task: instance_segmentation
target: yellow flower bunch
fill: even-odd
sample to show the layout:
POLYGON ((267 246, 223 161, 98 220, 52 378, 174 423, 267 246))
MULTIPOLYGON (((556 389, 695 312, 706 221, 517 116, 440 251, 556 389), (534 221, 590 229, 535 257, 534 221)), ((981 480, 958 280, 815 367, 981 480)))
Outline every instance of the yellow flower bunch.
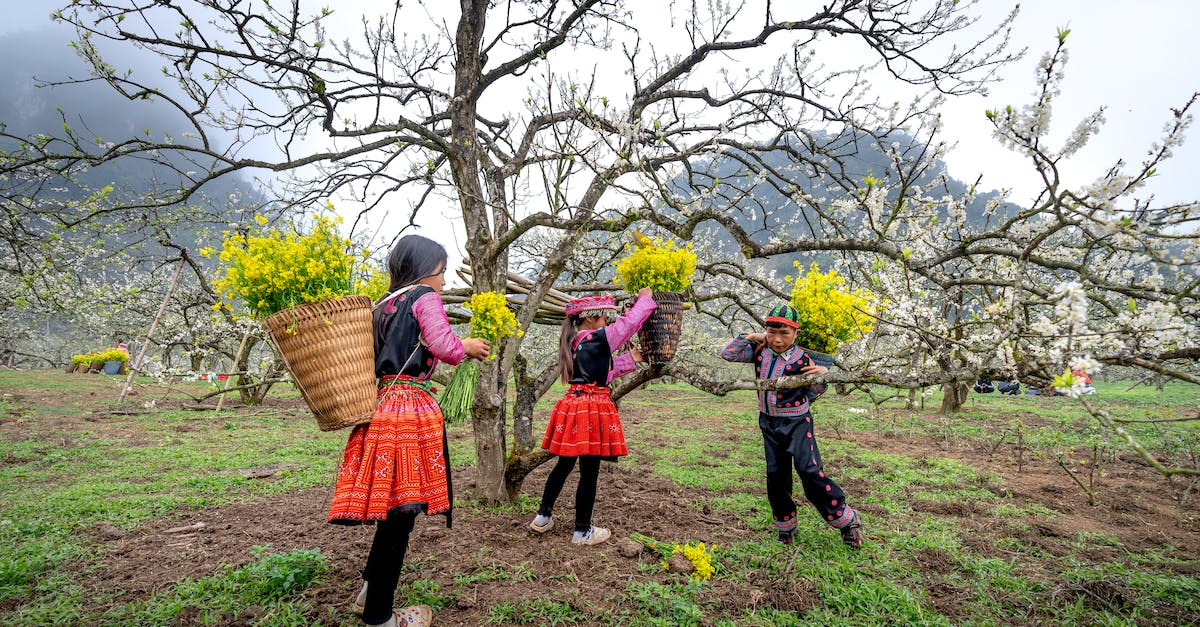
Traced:
MULTIPOLYGON (((469 337, 484 339, 493 344, 513 335, 523 336, 514 314, 508 307, 504 294, 493 292, 475 293, 464 305, 472 312, 469 337)), ((457 422, 464 419, 471 414, 479 372, 479 362, 473 359, 465 359, 455 370, 439 401, 445 420, 449 423, 457 422)), ((495 360, 498 354, 494 352, 489 355, 488 360, 495 360)))
POLYGON ((644 287, 663 292, 681 292, 689 286, 697 266, 697 259, 690 243, 680 249, 672 240, 652 239, 635 232, 637 244, 626 245, 626 249, 633 249, 628 255, 616 263, 615 284, 624 286, 629 293, 635 293, 644 287))
POLYGON ((484 292, 475 294, 464 304, 472 313, 469 336, 484 339, 491 343, 495 343, 514 335, 524 335, 517 323, 515 314, 509 309, 505 295, 497 292, 484 292))
POLYGON ((76 366, 114 361, 125 363, 129 361, 129 356, 126 352, 117 348, 114 348, 103 351, 73 355, 71 362, 76 366))
MULTIPOLYGON (((713 564, 715 546, 707 547, 704 542, 683 544, 675 544, 672 554, 681 553, 691 562, 694 568, 692 576, 699 580, 709 580, 715 571, 713 564)), ((668 560, 664 559, 662 563, 665 569, 669 567, 668 560)))
MULTIPOLYGON (((798 312, 799 326, 796 344, 805 348, 826 353, 833 353, 842 343, 862 337, 873 329, 872 313, 878 308, 877 298, 868 290, 848 290, 843 287, 846 280, 833 269, 826 273, 821 273, 818 264, 813 262, 805 275, 794 280, 790 304, 798 312)), ((801 269, 799 262, 794 262, 797 271, 801 269)))
MULTIPOLYGON (((351 242, 337 234, 341 219, 321 216, 307 234, 302 234, 295 228, 285 233, 273 228, 265 232, 254 229, 247 233, 227 233, 219 257, 224 266, 223 274, 213 283, 217 292, 229 300, 242 300, 255 318, 263 318, 290 307, 342 297, 352 293, 354 269, 359 262, 348 251, 351 242)), ((262 226, 266 218, 256 218, 256 222, 262 226)))
POLYGON ((373 302, 378 300, 388 293, 388 289, 390 282, 390 278, 389 274, 377 268, 369 268, 363 267, 356 278, 353 293, 365 295, 369 297, 373 302))

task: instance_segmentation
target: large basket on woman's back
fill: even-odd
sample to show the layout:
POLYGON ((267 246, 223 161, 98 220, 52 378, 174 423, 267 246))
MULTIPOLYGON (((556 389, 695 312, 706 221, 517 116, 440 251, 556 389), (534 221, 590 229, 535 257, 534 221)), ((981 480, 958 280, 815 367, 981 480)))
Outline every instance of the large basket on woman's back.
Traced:
POLYGON ((371 301, 367 296, 355 295, 321 302, 302 305, 275 313, 263 322, 270 336, 280 352, 285 364, 322 432, 369 422, 376 407, 376 381, 374 371, 374 348, 372 332, 371 301))
POLYGON ((655 291, 653 297, 657 306, 638 332, 643 358, 649 364, 659 364, 668 362, 674 357, 678 347, 682 323, 685 300, 681 292, 661 292, 655 291))

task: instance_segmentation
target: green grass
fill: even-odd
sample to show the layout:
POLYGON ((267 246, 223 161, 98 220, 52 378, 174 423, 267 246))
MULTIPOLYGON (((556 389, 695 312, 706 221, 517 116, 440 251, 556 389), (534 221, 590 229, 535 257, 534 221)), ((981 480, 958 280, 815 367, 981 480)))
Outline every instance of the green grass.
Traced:
MULTIPOLYGON (((228 412, 219 421, 204 413, 150 409, 120 418, 120 428, 111 427, 109 420, 79 422, 67 430, 42 424, 38 411, 19 418, 30 427, 22 432, 28 437, 0 439, 0 458, 10 462, 0 466, 0 494, 8 495, 0 509, 0 601, 34 596, 51 597, 59 592, 44 581, 34 589, 41 576, 68 563, 91 558, 93 550, 79 535, 102 521, 126 530, 182 507, 209 507, 326 483, 345 436, 297 427, 296 419, 268 409, 242 413, 228 412), (286 469, 271 481, 249 478, 243 470, 274 463, 286 469)), ((0 373, 0 385, 6 390, 26 389, 32 381, 54 390, 54 380, 68 377, 39 374, 25 378, 16 373, 0 373)), ((116 402, 97 401, 101 412, 116 402)), ((57 409, 63 415, 78 414, 78 410, 57 409)), ((84 380, 94 386, 104 382, 84 380)))
MULTIPOLYGON (((1093 445, 1124 453, 1072 399, 973 395, 963 414, 938 417, 938 394, 926 399, 926 411, 903 409, 901 400, 873 407, 865 395, 825 395, 813 409, 828 474, 852 489, 847 498, 864 510, 868 544, 854 553, 805 505, 792 549, 775 541, 763 487, 762 447, 753 393, 739 392, 717 399, 681 385, 658 385, 624 399, 621 411, 638 415, 626 424, 629 441, 640 444, 638 466, 673 482, 697 510, 707 507, 754 532, 715 549, 717 571, 710 582, 665 572, 655 560, 616 562, 620 583, 600 605, 568 595, 531 599, 517 593, 479 609, 481 620, 494 625, 724 625, 1179 624, 1200 615, 1200 579, 1186 575, 1170 546, 1137 553, 1109 534, 1072 531, 1043 545, 1028 540, 1060 513, 1039 502, 1014 497, 1002 477, 938 454, 936 445, 920 457, 874 451, 862 435, 911 434, 962 447, 994 447, 1009 455, 1019 426, 1027 457, 1087 454, 1093 445), (783 582, 812 586, 811 608, 801 612, 747 599, 783 582), (953 511, 958 507, 996 537, 982 548, 953 511)), ((320 433, 303 416, 268 408, 208 413, 161 409, 110 415, 117 405, 105 397, 116 384, 98 376, 73 379, 58 373, 0 372, 0 412, 9 436, 0 442, 0 587, 0 625, 355 624, 344 608, 313 607, 313 592, 330 570, 323 555, 313 548, 282 554, 256 547, 251 564, 221 568, 205 577, 167 583, 149 598, 126 602, 98 592, 81 577, 104 559, 88 532, 100 522, 131 530, 183 508, 204 508, 327 484, 345 442, 345 432, 320 433), (97 392, 87 411, 26 400, 46 390, 74 394, 97 392), (244 470, 269 464, 284 468, 270 480, 250 479, 244 470)), ((497 557, 496 545, 482 544, 468 561, 435 554, 417 555, 407 563, 397 602, 430 605, 441 612, 490 588, 519 590, 531 583, 588 584, 569 572, 546 574, 539 564, 497 557)), ((1163 394, 1101 382, 1096 401, 1117 416, 1167 418, 1193 414, 1200 401, 1196 388, 1169 384, 1163 394)), ((1197 424, 1131 425, 1157 455, 1184 457, 1200 447, 1197 424)), ((538 501, 524 495, 514 505, 486 506, 464 501, 461 515, 527 516, 538 501)), ((473 439, 462 423, 452 426, 452 463, 460 466, 474 461, 473 439)), ((552 390, 538 405, 543 418, 562 390, 552 390)))
MULTIPOLYGON (((641 420, 629 438, 655 437, 650 456, 654 471, 682 486, 715 492, 700 503, 746 518, 746 523, 764 530, 760 540, 721 548, 717 578, 748 586, 754 581, 790 579, 817 582, 820 603, 804 614, 758 607, 731 615, 706 600, 702 582, 632 582, 622 600, 638 608, 620 620, 634 625, 741 624, 1003 624, 1041 622, 1085 624, 1124 624, 1182 610, 1197 613, 1190 593, 1199 580, 1184 576, 1167 577, 1138 569, 1136 563, 1163 560, 1163 556, 1125 553, 1112 573, 1110 590, 1128 590, 1126 605, 1103 605, 1092 598, 1055 605, 1056 595, 1070 594, 1068 573, 1060 559, 1021 539, 1034 521, 1054 519, 1059 513, 1041 504, 1007 497, 1003 478, 951 459, 884 454, 834 436, 839 431, 929 436, 971 446, 993 445, 1006 429, 1015 442, 1015 424, 1023 421, 1026 454, 1084 450, 1104 435, 1076 402, 1067 398, 995 397, 975 400, 964 413, 947 417, 893 408, 898 400, 864 414, 849 409, 871 407, 865 396, 824 396, 814 408, 823 454, 830 475, 866 487, 847 497, 885 515, 867 515, 868 543, 860 553, 850 553, 814 515, 801 520, 795 542, 804 552, 788 571, 774 541, 762 481, 762 453, 753 393, 736 393, 718 402, 696 404, 677 412, 673 396, 639 397, 635 404, 653 411, 653 417, 641 420), (995 546, 1010 556, 1004 560, 979 554, 961 541, 964 531, 953 518, 914 510, 920 501, 965 505, 1017 535, 999 538, 995 546), (959 614, 952 618, 937 612, 929 589, 960 590, 959 614), (926 555, 944 556, 943 572, 929 572, 926 555), (706 437, 697 437, 697 418, 701 418, 706 437), (841 422, 833 429, 831 415, 841 422)), ((1170 393, 1157 398, 1142 388, 1123 396, 1117 385, 1100 385, 1103 408, 1125 417, 1177 417, 1193 410, 1200 399, 1194 387, 1168 386, 1170 393)), ((1091 547, 1120 547, 1112 536, 1079 534, 1063 542, 1067 563, 1089 563, 1084 554, 1091 547)), ((1169 430, 1182 441, 1197 434, 1196 425, 1134 428, 1152 447, 1170 444, 1169 430)), ((695 392, 682 387, 671 392, 682 397, 695 392)), ((931 398, 926 405, 936 411, 941 398, 931 398)))
MULTIPOLYGON (((187 624, 208 625, 233 623, 285 627, 304 623, 315 609, 298 594, 319 580, 327 570, 325 558, 315 549, 298 550, 285 554, 269 552, 271 547, 254 547, 255 561, 241 568, 225 567, 214 575, 198 579, 187 579, 170 585, 143 601, 114 604, 89 620, 88 624, 107 626, 187 624)), ((95 596, 86 596, 78 587, 67 584, 55 587, 59 593, 55 599, 21 608, 6 617, 7 624, 47 625, 79 625, 84 612, 100 606, 95 596)))
POLYGON ((502 602, 492 606, 489 610, 484 624, 508 625, 508 624, 549 626, 578 624, 588 618, 588 614, 577 609, 567 602, 541 598, 536 599, 528 599, 515 602, 502 602))

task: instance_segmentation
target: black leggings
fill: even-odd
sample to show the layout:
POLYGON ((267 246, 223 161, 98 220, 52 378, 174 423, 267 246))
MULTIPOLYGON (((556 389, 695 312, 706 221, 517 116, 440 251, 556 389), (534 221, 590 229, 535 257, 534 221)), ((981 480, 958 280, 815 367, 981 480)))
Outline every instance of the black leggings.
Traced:
POLYGON ((368 584, 365 608, 362 618, 365 623, 372 624, 384 623, 392 617, 395 591, 403 564, 410 536, 415 523, 416 513, 391 510, 386 519, 376 523, 376 531, 363 573, 363 578, 368 584))
MULTIPOLYGON (((591 529, 591 520, 596 496, 599 470, 601 458, 597 456, 579 456, 580 475, 576 492, 576 508, 575 531, 583 533, 591 529)), ((538 513, 547 517, 551 516, 554 505, 564 485, 566 479, 576 464, 576 456, 560 456, 557 463, 548 477, 538 513)))

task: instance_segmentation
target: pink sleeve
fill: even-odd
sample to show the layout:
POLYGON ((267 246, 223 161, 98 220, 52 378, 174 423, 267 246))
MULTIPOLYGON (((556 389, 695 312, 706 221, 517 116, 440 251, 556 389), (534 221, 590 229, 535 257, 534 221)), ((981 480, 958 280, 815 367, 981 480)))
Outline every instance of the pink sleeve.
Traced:
POLYGON ((608 375, 607 382, 611 383, 615 379, 630 373, 636 370, 636 365, 630 353, 626 352, 614 357, 613 361, 613 365, 608 375))
POLYGON ((432 291, 416 299, 411 308, 419 326, 426 345, 436 358, 451 365, 457 365, 462 361, 465 355, 461 340, 454 334, 444 310, 443 302, 437 293, 432 291))
POLYGON ((614 353, 632 337, 640 328, 656 307, 655 301, 649 296, 639 296, 629 311, 610 324, 606 325, 606 333, 610 349, 614 353))

